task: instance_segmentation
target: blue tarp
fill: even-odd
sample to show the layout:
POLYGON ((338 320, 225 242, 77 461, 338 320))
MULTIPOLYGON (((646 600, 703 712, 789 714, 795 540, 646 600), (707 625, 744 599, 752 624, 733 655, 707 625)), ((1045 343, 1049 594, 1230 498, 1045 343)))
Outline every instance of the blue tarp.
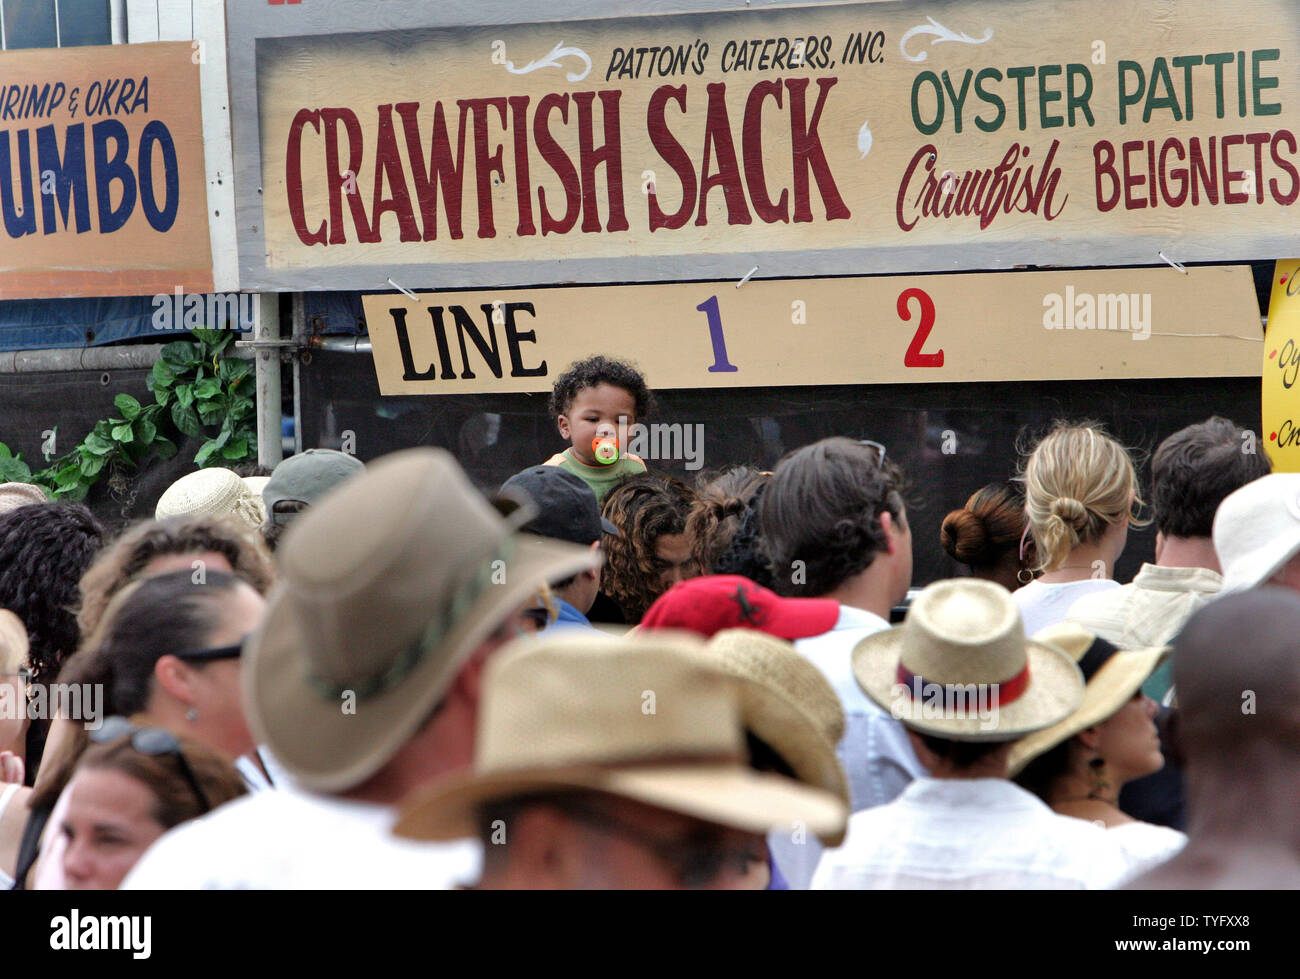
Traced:
MULTIPOLYGON (((96 346, 140 338, 162 343, 175 338, 171 331, 155 328, 155 313, 159 308, 152 296, 130 297, 0 301, 0 351, 28 350, 96 346)), ((352 292, 305 293, 304 308, 309 328, 315 333, 354 335, 358 333, 362 313, 360 293, 352 292)), ((252 297, 244 294, 244 313, 251 312, 252 297)), ((175 322, 173 331, 185 328, 180 322, 175 322)), ((251 328, 251 320, 244 320, 243 328, 251 328)), ((168 309, 169 319, 176 320, 173 310, 168 309)))
POLYGON ((150 321, 155 307, 150 297, 116 297, 110 298, 0 301, 0 349, 5 351, 96 346, 144 336, 158 336, 150 321))

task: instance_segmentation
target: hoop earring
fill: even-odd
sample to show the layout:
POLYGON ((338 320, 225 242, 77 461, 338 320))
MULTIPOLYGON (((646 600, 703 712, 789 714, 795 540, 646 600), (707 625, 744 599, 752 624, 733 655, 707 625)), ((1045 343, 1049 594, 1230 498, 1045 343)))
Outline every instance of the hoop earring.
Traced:
POLYGON ((1017 574, 1017 579, 1022 585, 1026 585, 1030 583, 1034 580, 1034 576, 1033 571, 1027 568, 1021 568, 1017 574))

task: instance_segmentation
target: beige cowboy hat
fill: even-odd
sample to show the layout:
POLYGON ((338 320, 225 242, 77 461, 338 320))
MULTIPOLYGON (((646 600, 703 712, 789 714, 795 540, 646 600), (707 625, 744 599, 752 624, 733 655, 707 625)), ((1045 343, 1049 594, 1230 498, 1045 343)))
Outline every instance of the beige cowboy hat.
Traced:
MULTIPOLYGON (((753 629, 740 628, 721 631, 708 640, 703 652, 724 672, 746 681, 742 688, 742 711, 747 728, 782 758, 800 782, 828 791, 849 806, 850 796, 846 777, 835 750, 844 733, 845 717, 839 698, 820 670, 785 641, 753 629)), ((844 841, 842 832, 821 838, 826 846, 837 846, 844 841)))
MULTIPOLYGON (((599 557, 590 549, 515 533, 516 522, 502 518, 469 481, 450 453, 421 447, 384 457, 333 491, 291 524, 277 555, 281 577, 268 599, 266 619, 246 645, 243 677, 249 727, 301 784, 322 791, 339 791, 357 785, 384 765, 426 719, 473 651, 547 581, 561 579, 593 566, 599 557)), ((519 523, 532 516, 523 509, 519 523)))
POLYGON ((1010 593, 1000 585, 983 579, 967 578, 934 582, 919 593, 902 625, 870 635, 853 649, 852 662, 856 682, 872 700, 915 731, 955 741, 1009 741, 1063 719, 1076 709, 1083 697, 1083 679, 1077 664, 1056 647, 1025 637, 1020 612, 1010 593))
POLYGON ((842 835, 847 817, 845 800, 827 791, 778 775, 755 771, 748 762, 742 681, 723 672, 704 654, 699 639, 663 633, 620 639, 568 630, 534 641, 520 641, 490 661, 486 670, 472 770, 435 782, 414 794, 404 806, 394 832, 411 838, 446 840, 477 834, 477 810, 490 801, 547 791, 583 790, 607 793, 713 823, 759 834, 800 824, 819 836, 842 835))
POLYGON ((1170 646, 1123 651, 1076 623, 1062 623, 1039 631, 1033 638, 1061 649, 1080 665, 1086 684, 1082 703, 1072 714, 1051 726, 1034 732, 1019 740, 1013 748, 1008 765, 1009 776, 1014 777, 1032 761, 1077 734, 1108 719, 1135 695, 1150 675, 1161 665, 1171 652, 1170 646))
POLYGON ((159 499, 155 509, 155 519, 183 516, 236 516, 255 529, 260 528, 264 511, 261 503, 250 490, 243 480, 230 469, 212 467, 197 470, 178 479, 167 488, 159 499))
POLYGON ((14 613, 7 609, 0 609, 0 673, 11 674, 16 673, 28 665, 29 637, 23 621, 14 613))

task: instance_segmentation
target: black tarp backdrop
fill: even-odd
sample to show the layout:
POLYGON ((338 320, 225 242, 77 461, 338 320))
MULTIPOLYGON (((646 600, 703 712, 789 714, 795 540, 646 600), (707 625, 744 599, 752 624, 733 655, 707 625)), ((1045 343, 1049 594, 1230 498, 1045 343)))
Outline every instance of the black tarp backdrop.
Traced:
MULTIPOLYGON (((47 466, 41 450, 46 432, 57 427, 54 456, 60 456, 75 447, 99 420, 114 414, 114 397, 123 392, 148 405, 153 399, 146 386, 149 370, 49 372, 0 375, 0 439, 34 471, 47 466)), ((115 530, 135 519, 152 516, 157 499, 172 482, 193 469, 194 445, 184 444, 177 456, 165 461, 152 457, 138 470, 124 469, 127 486, 117 489, 112 488, 104 477, 92 489, 87 504, 100 520, 115 530)))
MULTIPOLYGON (((1159 441, 1181 427, 1219 413, 1250 429, 1258 427, 1260 394, 1258 378, 810 387, 657 391, 661 409, 652 422, 703 426, 703 472, 748 462, 769 469, 789 450, 834 434, 880 441, 904 470, 910 486, 909 514, 914 533, 914 586, 961 573, 938 545, 941 518, 983 484, 1013 476, 1018 459, 1017 443, 1045 430, 1055 418, 1096 418, 1137 452, 1146 494, 1146 459, 1159 441)), ((547 414, 546 395, 380 397, 370 355, 316 351, 301 370, 303 445, 338 448, 346 436, 363 461, 412 445, 437 445, 453 452, 479 488, 490 491, 519 469, 541 462, 565 446, 547 414)), ((1153 557, 1155 529, 1133 530, 1115 577, 1129 581, 1143 561, 1153 557)), ((684 461, 652 461, 651 468, 694 480, 700 473, 686 470, 684 461)))

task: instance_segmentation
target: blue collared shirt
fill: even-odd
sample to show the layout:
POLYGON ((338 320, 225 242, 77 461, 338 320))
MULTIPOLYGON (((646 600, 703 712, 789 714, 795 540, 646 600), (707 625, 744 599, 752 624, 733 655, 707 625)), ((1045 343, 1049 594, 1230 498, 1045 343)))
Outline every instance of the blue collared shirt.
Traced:
POLYGON ((562 627, 570 628, 575 627, 595 630, 586 616, 572 605, 555 595, 554 600, 557 606, 558 612, 556 620, 547 627, 547 629, 562 627))

